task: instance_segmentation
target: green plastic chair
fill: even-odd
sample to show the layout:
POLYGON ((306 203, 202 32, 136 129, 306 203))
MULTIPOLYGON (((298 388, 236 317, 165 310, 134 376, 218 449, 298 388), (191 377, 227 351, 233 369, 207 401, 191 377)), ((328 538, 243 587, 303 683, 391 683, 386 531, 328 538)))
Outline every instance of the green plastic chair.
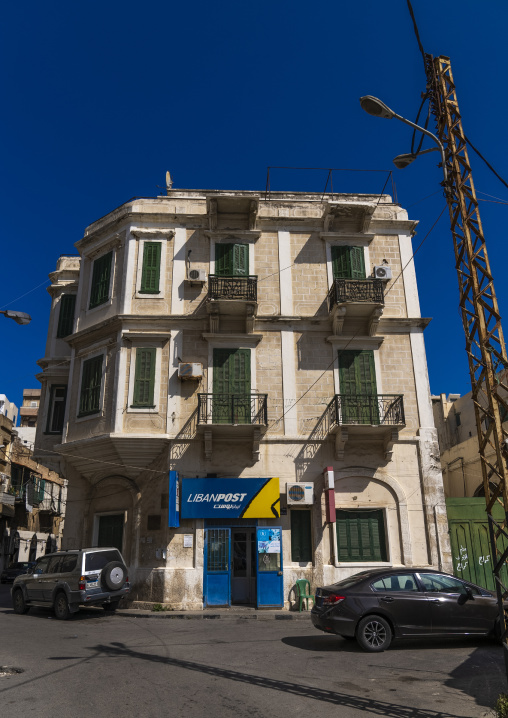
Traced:
POLYGON ((306 579, 298 579, 295 584, 296 588, 296 595, 299 602, 299 612, 303 611, 302 610, 302 606, 304 601, 306 601, 306 610, 309 610, 309 598, 315 603, 315 596, 310 593, 310 582, 306 579))

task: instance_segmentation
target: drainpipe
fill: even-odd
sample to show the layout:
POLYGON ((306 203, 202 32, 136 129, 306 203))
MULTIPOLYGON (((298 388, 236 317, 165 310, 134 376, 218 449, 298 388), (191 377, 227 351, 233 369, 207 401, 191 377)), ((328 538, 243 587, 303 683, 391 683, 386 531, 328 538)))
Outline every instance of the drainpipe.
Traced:
POLYGON ((323 473, 324 475, 324 485, 326 504, 326 522, 330 524, 332 532, 332 540, 331 544, 332 548, 332 553, 333 565, 336 565, 338 554, 337 537, 335 527, 336 520, 335 501, 334 472, 333 467, 326 467, 323 473))

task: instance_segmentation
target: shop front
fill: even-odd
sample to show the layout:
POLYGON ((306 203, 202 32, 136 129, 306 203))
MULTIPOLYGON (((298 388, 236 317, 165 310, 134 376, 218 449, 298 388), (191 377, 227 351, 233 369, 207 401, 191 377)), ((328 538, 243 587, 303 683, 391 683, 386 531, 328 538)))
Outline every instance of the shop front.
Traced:
POLYGON ((203 588, 204 606, 229 606, 233 604, 253 605, 257 607, 282 607, 284 603, 282 553, 282 529, 280 523, 280 491, 278 478, 183 479, 181 485, 180 516, 186 519, 204 519, 204 561, 203 588))

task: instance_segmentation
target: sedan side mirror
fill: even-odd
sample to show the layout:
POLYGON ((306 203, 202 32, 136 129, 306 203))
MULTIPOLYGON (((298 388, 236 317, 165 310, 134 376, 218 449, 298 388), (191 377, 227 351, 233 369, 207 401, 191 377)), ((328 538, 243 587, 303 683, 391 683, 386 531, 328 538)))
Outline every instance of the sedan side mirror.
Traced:
POLYGON ((466 592, 467 600, 474 600, 474 595, 472 590, 468 587, 466 587, 466 592))

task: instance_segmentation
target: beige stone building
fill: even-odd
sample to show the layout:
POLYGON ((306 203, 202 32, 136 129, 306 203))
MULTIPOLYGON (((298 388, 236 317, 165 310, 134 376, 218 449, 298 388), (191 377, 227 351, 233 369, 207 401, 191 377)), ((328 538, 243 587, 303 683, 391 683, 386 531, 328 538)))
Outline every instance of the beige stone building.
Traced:
POLYGON ((428 382, 423 332, 429 320, 421 317, 410 241, 416 223, 388 196, 270 192, 169 190, 168 196, 130 201, 89 226, 76 246, 80 257, 60 256, 50 289, 52 301, 45 357, 40 360, 42 391, 36 442, 36 454, 63 472, 70 486, 63 546, 119 545, 129 566, 134 598, 186 609, 238 603, 290 607, 295 580, 308 577, 313 589, 375 565, 451 567, 442 481, 428 382))

